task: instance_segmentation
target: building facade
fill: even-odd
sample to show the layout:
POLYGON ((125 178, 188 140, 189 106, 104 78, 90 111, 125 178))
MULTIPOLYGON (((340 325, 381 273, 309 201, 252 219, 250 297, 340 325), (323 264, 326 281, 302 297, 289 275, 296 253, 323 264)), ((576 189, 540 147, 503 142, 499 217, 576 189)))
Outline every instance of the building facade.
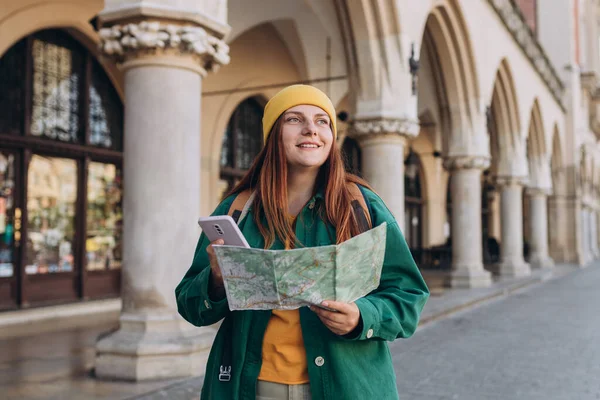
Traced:
POLYGON ((555 262, 586 265, 600 256, 598 227, 600 216, 600 106, 599 1, 570 0, 550 5, 532 0, 382 0, 129 0, 57 1, 3 0, 0 9, 0 311, 122 296, 121 328, 97 343, 97 376, 140 380, 200 373, 215 330, 191 328, 176 313, 173 289, 189 266, 199 232, 195 219, 212 211, 227 190, 242 176, 262 146, 261 119, 263 106, 274 93, 291 83, 308 82, 330 95, 338 111, 339 142, 348 169, 368 179, 404 228, 405 237, 422 271, 440 271, 449 287, 488 287, 494 277, 527 277, 533 268, 552 268, 555 262))

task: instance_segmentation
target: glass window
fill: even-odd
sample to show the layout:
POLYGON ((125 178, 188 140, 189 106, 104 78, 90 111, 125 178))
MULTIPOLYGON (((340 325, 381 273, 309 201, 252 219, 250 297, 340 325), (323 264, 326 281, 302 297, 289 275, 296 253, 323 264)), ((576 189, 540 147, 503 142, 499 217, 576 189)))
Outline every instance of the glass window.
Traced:
POLYGON ((92 64, 92 71, 91 84, 89 90, 89 95, 90 103, 88 124, 90 135, 90 144, 119 151, 122 150, 122 138, 123 112, 120 99, 110 80, 98 62, 94 60, 92 64))
POLYGON ((74 160, 33 155, 28 170, 28 178, 36 174, 41 178, 36 185, 30 184, 34 179, 28 179, 27 196, 27 235, 25 268, 26 274, 41 274, 72 271, 74 267, 74 260, 75 214, 77 194, 77 166, 74 160))
POLYGON ((87 201, 87 227, 86 250, 86 261, 88 270, 103 270, 120 268, 122 260, 122 187, 121 170, 114 165, 95 162, 90 162, 88 170, 87 201))
MULTIPOLYGON (((19 229, 19 226, 15 227, 14 214, 14 189, 15 185, 14 178, 14 156, 9 153, 0 152, 0 278, 13 276, 15 268, 14 261, 14 241, 15 229, 19 229)), ((17 220, 17 224, 21 223, 17 220)))
POLYGON ((419 156, 414 151, 410 150, 409 154, 405 161, 405 174, 404 178, 405 200, 405 223, 404 232, 407 243, 411 250, 422 248, 422 206, 423 202, 422 198, 420 180, 420 170, 421 166, 419 156))
POLYGON ((362 176, 362 168, 361 161, 362 158, 360 146, 356 140, 350 137, 345 137, 342 147, 342 156, 344 163, 346 171, 355 175, 362 176))
POLYGON ((255 158, 261 150, 263 144, 262 127, 262 119, 263 109, 255 99, 249 98, 242 102, 235 110, 230 119, 224 135, 220 160, 221 170, 221 179, 227 183, 225 193, 229 191, 251 166, 255 158))
POLYGON ((248 99, 239 105, 236 111, 235 124, 233 131, 236 137, 236 144, 233 153, 235 154, 234 167, 238 169, 245 170, 250 168, 256 156, 260 151, 262 147, 262 116, 263 110, 256 100, 252 99, 248 99))
POLYGON ((220 167, 233 167, 233 163, 232 144, 233 142, 231 138, 231 133, 232 125, 231 120, 226 128, 222 143, 222 148, 220 162, 220 167))
POLYGON ((30 133, 35 136, 40 136, 65 142, 79 142, 81 126, 79 118, 79 106, 82 102, 81 86, 85 63, 85 56, 73 39, 65 35, 54 32, 51 36, 47 32, 38 34, 33 41, 32 49, 33 69, 33 100, 31 118, 30 133))
POLYGON ((23 114, 24 101, 23 96, 24 68, 26 53, 26 41, 22 40, 5 53, 0 59, 0 134, 5 134, 18 135, 22 134, 23 114))

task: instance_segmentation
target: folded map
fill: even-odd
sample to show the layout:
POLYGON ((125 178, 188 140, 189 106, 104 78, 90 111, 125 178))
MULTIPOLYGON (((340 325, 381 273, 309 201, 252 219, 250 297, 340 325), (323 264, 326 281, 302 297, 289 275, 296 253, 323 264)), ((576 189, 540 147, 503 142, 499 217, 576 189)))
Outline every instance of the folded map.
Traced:
POLYGON ((377 227, 365 232, 337 245, 301 248, 289 250, 274 250, 252 249, 233 246, 213 246, 223 276, 225 288, 230 310, 289 310, 312 304, 319 305, 322 301, 330 300, 350 303, 359 299, 378 287, 385 253, 387 226, 385 222, 377 227))

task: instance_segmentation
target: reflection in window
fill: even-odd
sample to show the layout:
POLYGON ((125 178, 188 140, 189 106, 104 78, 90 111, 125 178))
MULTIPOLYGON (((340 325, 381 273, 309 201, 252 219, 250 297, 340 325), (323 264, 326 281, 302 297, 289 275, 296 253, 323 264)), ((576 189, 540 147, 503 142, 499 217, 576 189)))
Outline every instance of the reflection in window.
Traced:
POLYGON ((249 98, 240 103, 232 115, 227 126, 223 140, 220 160, 221 170, 221 180, 226 182, 226 190, 223 192, 228 192, 245 173, 249 169, 262 147, 263 142, 262 127, 262 118, 263 110, 260 104, 254 98, 249 98))
POLYGON ((77 166, 74 160, 59 158, 45 157, 33 155, 28 170, 27 205, 27 241, 26 245, 25 270, 27 274, 41 274, 72 271, 74 267, 74 245, 75 227, 74 223, 77 194, 77 166), (36 173, 40 179, 36 185, 31 184, 36 173))
POLYGON ((15 228, 15 222, 13 218, 14 196, 14 156, 9 153, 4 153, 0 151, 0 278, 6 277, 10 277, 14 275, 14 256, 13 249, 15 228))
POLYGON ((116 91, 101 66, 95 60, 92 64, 92 75, 89 96, 90 102, 88 123, 90 134, 90 144, 97 146, 118 150, 122 150, 122 137, 123 115, 121 103, 116 91))
POLYGON ((122 185, 121 172, 115 165, 93 162, 89 164, 87 194, 88 198, 87 217, 86 257, 88 270, 100 270, 120 268, 122 257, 122 185))
POLYGON ((79 105, 81 101, 81 79, 84 69, 84 57, 81 51, 74 51, 79 50, 70 38, 60 35, 56 35, 46 40, 44 34, 40 34, 40 38, 34 39, 32 47, 33 67, 33 102, 30 131, 33 136, 44 136, 51 139, 57 139, 64 142, 78 142, 80 128, 79 117, 79 105))

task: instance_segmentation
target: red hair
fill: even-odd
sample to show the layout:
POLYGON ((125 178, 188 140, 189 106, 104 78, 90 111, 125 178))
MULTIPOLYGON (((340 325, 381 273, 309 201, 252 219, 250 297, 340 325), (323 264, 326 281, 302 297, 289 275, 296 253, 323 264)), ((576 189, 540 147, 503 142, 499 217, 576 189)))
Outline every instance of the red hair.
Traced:
MULTIPOLYGON (((265 146, 255 159, 252 165, 245 175, 228 195, 236 194, 248 189, 256 191, 253 207, 254 217, 260 232, 265 241, 265 249, 270 248, 277 237, 283 242, 286 248, 292 248, 300 244, 295 235, 294 230, 287 213, 288 208, 287 177, 287 162, 282 137, 282 120, 281 115, 272 127, 265 146), (262 224, 262 216, 266 218, 267 226, 262 224)), ((351 195, 348 187, 348 183, 356 183, 371 189, 367 182, 356 176, 345 171, 339 148, 333 143, 328 159, 322 165, 318 174, 315 190, 321 187, 325 188, 325 205, 324 218, 336 228, 336 242, 340 243, 360 233, 351 205, 351 195)))

